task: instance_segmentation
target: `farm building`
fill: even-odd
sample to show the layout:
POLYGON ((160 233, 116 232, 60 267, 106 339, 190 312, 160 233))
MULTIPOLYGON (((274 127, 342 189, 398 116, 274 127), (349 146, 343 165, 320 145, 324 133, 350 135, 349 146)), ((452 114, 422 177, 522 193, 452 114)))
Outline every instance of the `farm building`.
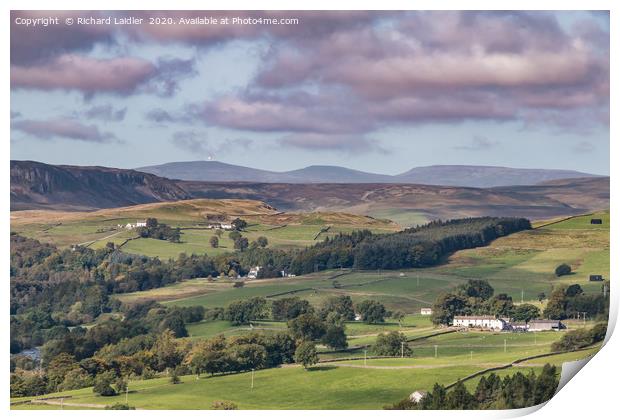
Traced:
POLYGON ((208 224, 207 227, 209 229, 213 229, 232 230, 233 228, 234 227, 230 224, 214 223, 213 223, 212 224, 208 224))
POLYGON ((420 313, 422 315, 432 315, 432 308, 425 307, 427 308, 421 308, 420 313))
POLYGON ((558 320, 552 320, 538 319, 536 320, 530 320, 527 326, 529 331, 533 332, 536 331, 558 331, 566 327, 558 320))
POLYGON ((125 226, 126 229, 134 229, 140 227, 147 227, 146 220, 137 220, 136 223, 127 223, 125 226))
POLYGON ((590 222, 591 224, 595 224, 599 225, 602 224, 602 219, 594 218, 593 219, 592 218, 590 222))
POLYGON ((427 395, 428 394, 424 391, 417 391, 417 390, 410 394, 409 399, 412 402, 419 403, 421 399, 427 395))
POLYGON ((590 275, 589 277, 589 281, 602 281, 604 280, 602 275, 590 275))
POLYGON ((484 315, 479 316, 455 316, 452 322, 453 326, 469 328, 477 328, 495 330, 501 330, 505 329, 507 324, 505 320, 496 318, 492 316, 484 315))
POLYGON ((528 331, 528 326, 526 323, 522 322, 511 322, 509 325, 509 329, 514 332, 524 332, 528 331))
POLYGON ((260 270, 263 267, 259 266, 254 266, 256 267, 252 267, 248 273, 247 277, 251 279, 256 279, 260 270))

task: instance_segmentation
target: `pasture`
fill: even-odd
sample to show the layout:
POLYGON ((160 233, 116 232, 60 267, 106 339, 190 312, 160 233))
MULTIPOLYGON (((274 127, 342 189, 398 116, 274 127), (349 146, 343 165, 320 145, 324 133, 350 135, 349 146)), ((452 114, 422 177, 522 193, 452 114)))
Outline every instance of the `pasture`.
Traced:
MULTIPOLYGON (((447 384, 484 369, 504 365, 524 356, 546 353, 549 344, 562 333, 540 333, 535 339, 532 334, 499 334, 471 332, 466 334, 456 333, 436 337, 415 345, 413 357, 323 362, 308 371, 297 365, 287 365, 277 368, 254 371, 254 381, 250 372, 217 376, 182 376, 180 384, 172 385, 167 377, 145 380, 133 380, 129 382, 128 404, 142 409, 210 409, 214 400, 233 401, 241 409, 377 409, 400 400, 415 390, 429 390, 436 382, 447 384), (439 346, 438 357, 434 356, 434 344, 439 346), (504 338, 509 341, 506 353, 503 346, 504 338)), ((94 409, 119 402, 124 404, 126 396, 103 397, 95 395, 90 388, 45 395, 45 397, 64 396, 64 403, 91 405, 82 409, 94 409)), ((527 373, 533 370, 537 373, 546 362, 560 363, 579 359, 594 353, 596 348, 536 359, 496 372, 501 376, 519 371, 527 373)), ((38 405, 13 405, 11 409, 42 409, 38 405)), ((474 387, 478 379, 466 381, 467 387, 474 387)))
POLYGON ((175 202, 147 204, 115 209, 106 209, 93 212, 25 211, 11 212, 11 229, 19 234, 63 247, 78 244, 96 249, 104 247, 110 241, 126 252, 164 259, 177 258, 180 253, 217 255, 235 250, 226 230, 219 238, 219 245, 215 248, 210 245, 209 239, 216 234, 216 230, 208 228, 210 218, 218 220, 231 220, 238 217, 243 218, 249 224, 242 234, 251 242, 262 236, 266 237, 273 248, 303 248, 332 235, 351 232, 360 229, 368 229, 376 233, 398 231, 398 225, 391 221, 344 213, 321 212, 309 213, 283 213, 259 201, 247 200, 217 200, 199 199, 175 202), (124 228, 126 224, 150 217, 157 218, 159 222, 181 230, 180 243, 138 237, 136 230, 124 228))
MULTIPOLYGON (((221 280, 211 283, 200 279, 188 281, 158 289, 117 296, 123 301, 152 298, 169 305, 183 306, 202 305, 206 307, 222 307, 236 300, 259 296, 271 299, 287 296, 298 296, 318 306, 330 296, 341 294, 350 295, 355 303, 369 298, 380 301, 390 310, 401 310, 408 314, 419 313, 420 308, 431 306, 437 295, 471 278, 486 279, 494 288, 496 293, 508 293, 516 303, 527 302, 539 305, 538 296, 541 292, 549 296, 553 287, 558 284, 580 284, 586 293, 600 293, 601 283, 588 281, 589 274, 600 274, 609 279, 609 224, 604 224, 605 228, 589 224, 590 216, 582 216, 534 230, 521 232, 495 240, 489 246, 459 251, 448 258, 443 264, 429 268, 387 271, 366 271, 336 270, 319 272, 293 278, 256 280, 246 281, 245 287, 235 289, 229 280, 221 280), (554 274, 555 267, 562 263, 570 264, 574 272, 570 275, 558 278, 554 274)), ((608 221, 608 212, 595 215, 608 221)))

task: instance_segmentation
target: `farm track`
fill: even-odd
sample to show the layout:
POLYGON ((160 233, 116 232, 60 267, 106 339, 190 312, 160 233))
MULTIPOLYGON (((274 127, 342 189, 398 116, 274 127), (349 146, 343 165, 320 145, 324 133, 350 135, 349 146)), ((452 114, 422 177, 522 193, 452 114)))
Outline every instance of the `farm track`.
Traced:
POLYGON ((105 240, 111 238, 120 234, 124 232, 123 231, 119 231, 104 237, 89 241, 78 244, 79 246, 83 246, 88 247, 94 243, 96 242, 105 240))

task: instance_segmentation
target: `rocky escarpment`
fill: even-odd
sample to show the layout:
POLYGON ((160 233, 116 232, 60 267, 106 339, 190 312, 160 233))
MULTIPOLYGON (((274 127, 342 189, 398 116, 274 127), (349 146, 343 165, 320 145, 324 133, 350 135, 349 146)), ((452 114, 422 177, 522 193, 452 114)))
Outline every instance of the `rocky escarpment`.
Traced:
POLYGON ((131 170, 97 167, 59 166, 30 161, 11 161, 11 210, 44 208, 73 209, 91 209, 123 206, 161 201, 171 201, 192 198, 185 190, 172 181, 154 175, 131 170))

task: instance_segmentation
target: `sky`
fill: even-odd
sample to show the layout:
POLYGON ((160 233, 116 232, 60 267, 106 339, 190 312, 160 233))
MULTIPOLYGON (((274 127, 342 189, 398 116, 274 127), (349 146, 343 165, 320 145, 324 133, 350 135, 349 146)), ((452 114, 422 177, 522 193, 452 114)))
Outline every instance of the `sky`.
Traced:
POLYGON ((609 14, 604 12, 569 11, 465 12, 310 12, 116 11, 71 12, 13 11, 11 15, 11 158, 51 163, 131 168, 177 161, 212 160, 281 172, 311 165, 338 165, 369 172, 398 174, 417 166, 444 164, 488 165, 527 168, 570 169, 609 175, 609 14))

